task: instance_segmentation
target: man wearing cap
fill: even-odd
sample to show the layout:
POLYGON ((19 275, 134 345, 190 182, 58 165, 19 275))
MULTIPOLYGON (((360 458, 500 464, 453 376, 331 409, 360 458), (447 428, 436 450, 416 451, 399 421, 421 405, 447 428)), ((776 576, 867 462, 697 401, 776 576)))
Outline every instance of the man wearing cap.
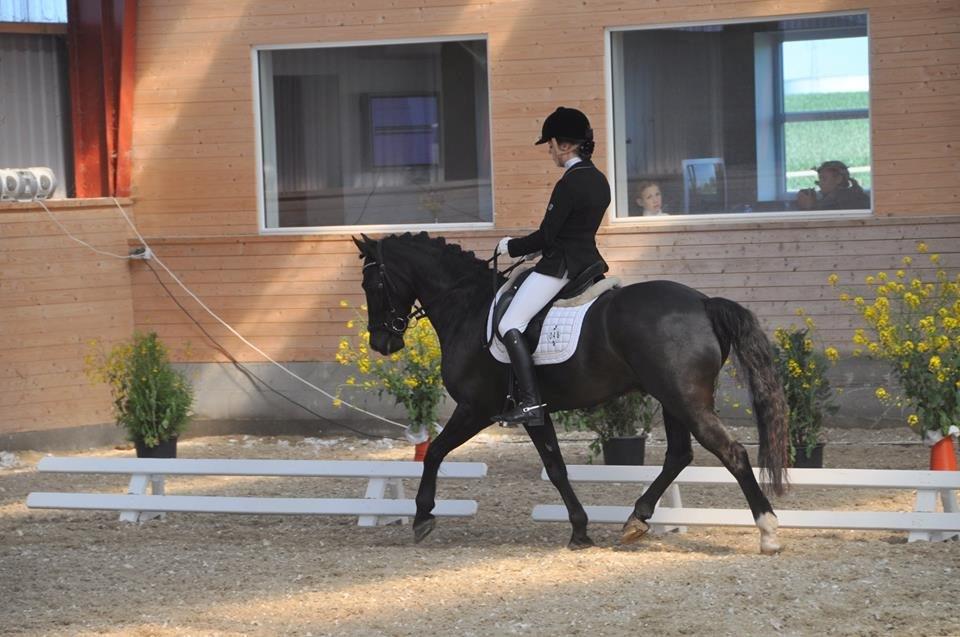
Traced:
POLYGON ((857 210, 870 208, 870 197, 850 175, 847 167, 843 162, 833 160, 823 162, 820 166, 814 169, 818 174, 818 179, 816 183, 820 189, 820 196, 812 189, 804 189, 798 192, 797 203, 798 207, 804 210, 857 210))
POLYGON ((496 329, 509 355, 519 387, 519 393, 516 408, 495 418, 503 422, 531 426, 542 425, 545 406, 541 402, 531 355, 523 335, 528 323, 561 289, 567 282, 597 262, 603 263, 603 270, 608 269, 596 246, 596 233, 611 199, 609 185, 605 176, 590 162, 594 147, 593 132, 587 117, 577 109, 559 107, 545 119, 537 145, 548 144, 548 151, 556 166, 564 168, 564 173, 554 187, 543 219, 538 230, 519 238, 504 237, 498 244, 496 253, 518 258, 542 252, 542 256, 527 279, 522 284, 496 329))

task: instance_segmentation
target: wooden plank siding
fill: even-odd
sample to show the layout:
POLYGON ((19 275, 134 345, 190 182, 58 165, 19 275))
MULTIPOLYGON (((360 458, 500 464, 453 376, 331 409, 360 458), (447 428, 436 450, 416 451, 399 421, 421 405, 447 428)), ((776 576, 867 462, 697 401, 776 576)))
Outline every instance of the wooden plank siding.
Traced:
POLYGON ((939 214, 959 211, 957 170, 960 128, 960 15, 955 2, 944 0, 911 2, 908 10, 896 0, 802 0, 786 5, 768 0, 726 1, 520 0, 494 2, 383 0, 288 3, 283 1, 221 3, 190 0, 143 2, 139 13, 134 139, 134 182, 141 222, 148 233, 160 236, 246 235, 256 232, 253 92, 250 47, 256 45, 371 40, 487 33, 491 84, 495 202, 498 226, 527 227, 534 223, 555 177, 543 159, 543 153, 529 145, 543 116, 559 103, 582 108, 597 126, 599 164, 605 163, 605 111, 604 28, 860 10, 869 11, 871 39, 872 125, 875 168, 874 202, 877 216, 939 214))
MULTIPOLYGON (((723 296, 745 304, 758 314, 767 329, 798 323, 798 308, 813 317, 825 342, 849 353, 852 329, 860 324, 852 308, 838 300, 839 292, 825 283, 830 274, 838 273, 841 288, 854 294, 866 293, 865 277, 884 269, 891 273, 900 267, 903 256, 913 256, 920 270, 932 275, 932 266, 916 253, 916 244, 923 240, 948 269, 960 270, 960 218, 944 219, 925 217, 906 223, 899 219, 810 221, 801 223, 767 223, 646 227, 615 226, 600 237, 600 246, 613 272, 626 283, 663 278, 689 284, 712 296, 723 296)), ((154 249, 180 279, 224 320, 279 361, 330 361, 353 310, 339 307, 341 299, 355 307, 363 302, 356 248, 341 236, 198 239, 165 239, 154 242, 154 249)), ((136 324, 150 327, 181 348, 189 341, 196 361, 225 360, 158 285, 144 265, 137 262, 132 269, 136 324)), ((208 315, 164 276, 172 293, 205 328, 240 360, 258 361, 263 359, 208 315)), ((445 232, 449 239, 487 256, 499 233, 445 232)))
MULTIPOLYGON (((537 223, 558 174, 541 147, 532 146, 544 116, 560 104, 584 109, 595 126, 598 165, 609 174, 604 28, 863 11, 869 13, 873 216, 861 219, 746 220, 741 222, 661 224, 639 219, 602 225, 598 242, 614 273, 629 282, 666 277, 743 303, 756 312, 767 329, 798 321, 794 311, 802 307, 817 321, 825 341, 848 353, 856 315, 825 282, 833 272, 851 292, 864 291, 863 276, 894 267, 923 239, 956 272, 960 264, 960 3, 956 0, 578 0, 142 0, 138 3, 132 170, 134 219, 161 259, 219 315, 277 360, 329 364, 352 311, 338 306, 343 299, 357 306, 363 301, 356 250, 347 234, 264 236, 258 235, 255 97, 250 49, 255 46, 485 35, 490 85, 495 230, 443 232, 486 258, 501 235, 528 232, 537 223)), ((183 362, 212 363, 227 360, 168 295, 144 263, 113 261, 73 244, 29 205, 0 209, 0 433, 111 421, 105 388, 92 388, 81 373, 88 338, 114 340, 129 336, 133 329, 155 329, 183 362)), ((63 203, 57 209, 84 240, 124 253, 133 242, 112 203, 63 203)), ((221 345, 242 362, 263 360, 209 316, 164 274, 170 291, 221 345)))
MULTIPOLYGON (((109 393, 105 386, 93 386, 84 375, 83 360, 93 338, 108 344, 129 337, 133 329, 132 289, 128 261, 97 254, 67 237, 35 203, 4 204, 0 209, 0 398, 0 433, 34 431, 109 422, 112 418, 109 393)), ((102 250, 122 255, 128 252, 129 229, 110 200, 66 200, 47 203, 55 217, 75 236, 102 250)))
MULTIPOLYGON (((847 348, 854 316, 824 283, 833 271, 851 286, 876 269, 894 267, 921 238, 955 264, 960 224, 960 117, 960 8, 955 1, 926 0, 905 5, 897 0, 775 2, 680 0, 518 0, 493 2, 396 0, 220 3, 201 0, 148 0, 140 3, 134 142, 134 180, 138 220, 146 234, 158 238, 157 251, 204 300, 278 359, 328 361, 350 313, 337 307, 339 300, 362 301, 354 249, 346 236, 257 237, 255 131, 250 47, 260 45, 480 34, 487 35, 492 110, 495 231, 444 233, 487 255, 497 237, 529 230, 537 221, 557 175, 541 149, 530 145, 545 114, 559 104, 581 107, 595 123, 599 164, 604 168, 607 147, 604 28, 862 10, 869 11, 875 218, 856 221, 807 221, 669 226, 616 223, 603 226, 599 243, 613 270, 629 281, 668 277, 749 304, 770 327, 789 323, 799 305, 814 314, 829 342, 847 348)), ((191 338, 197 361, 220 359, 139 263, 133 269, 135 321, 175 340, 191 338)), ((260 359, 224 328, 201 316, 203 325, 243 361, 260 359)), ((199 309, 179 290, 191 311, 199 309)))

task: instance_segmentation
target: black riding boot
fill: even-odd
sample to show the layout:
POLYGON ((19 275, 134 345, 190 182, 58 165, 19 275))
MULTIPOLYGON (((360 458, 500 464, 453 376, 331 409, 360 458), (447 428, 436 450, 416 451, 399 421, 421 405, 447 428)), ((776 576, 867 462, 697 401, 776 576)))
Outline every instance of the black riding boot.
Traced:
POLYGON ((502 341, 507 350, 519 389, 519 395, 517 399, 517 406, 512 410, 494 418, 507 424, 524 424, 528 426, 540 426, 544 424, 543 412, 544 408, 537 385, 532 357, 526 342, 521 332, 517 329, 511 329, 504 336, 502 341))

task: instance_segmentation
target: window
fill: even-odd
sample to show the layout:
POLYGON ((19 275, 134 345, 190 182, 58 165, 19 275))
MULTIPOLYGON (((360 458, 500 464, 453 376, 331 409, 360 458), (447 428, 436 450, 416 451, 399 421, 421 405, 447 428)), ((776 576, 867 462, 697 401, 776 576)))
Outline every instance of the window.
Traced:
POLYGON ((68 196, 73 182, 69 87, 67 72, 67 53, 65 40, 66 0, 44 0, 30 3, 0 3, 0 22, 17 24, 6 32, 0 26, 0 141, 0 168, 50 167, 59 180, 53 197, 62 198, 68 196))
POLYGON ((12 23, 53 24, 67 22, 67 0, 21 0, 17 1, 3 0, 0 4, 0 22, 12 23))
POLYGON ((663 214, 686 215, 869 209, 872 183, 870 169, 868 43, 866 15, 847 15, 759 22, 612 31, 613 145, 617 216, 657 215, 640 191, 657 186, 663 214))
POLYGON ((489 112, 486 41, 473 39, 465 40, 302 48, 258 49, 259 101, 263 227, 269 230, 363 226, 490 223, 492 219, 489 112))

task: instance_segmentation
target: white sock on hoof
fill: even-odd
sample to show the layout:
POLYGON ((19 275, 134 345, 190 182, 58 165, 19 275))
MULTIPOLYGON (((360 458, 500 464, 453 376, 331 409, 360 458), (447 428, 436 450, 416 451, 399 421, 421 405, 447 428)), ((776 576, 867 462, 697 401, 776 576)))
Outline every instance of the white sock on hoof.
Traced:
POLYGON ((756 523, 761 533, 761 553, 769 555, 777 553, 782 549, 777 535, 778 527, 778 520, 776 516, 771 513, 764 513, 756 519, 756 523))

